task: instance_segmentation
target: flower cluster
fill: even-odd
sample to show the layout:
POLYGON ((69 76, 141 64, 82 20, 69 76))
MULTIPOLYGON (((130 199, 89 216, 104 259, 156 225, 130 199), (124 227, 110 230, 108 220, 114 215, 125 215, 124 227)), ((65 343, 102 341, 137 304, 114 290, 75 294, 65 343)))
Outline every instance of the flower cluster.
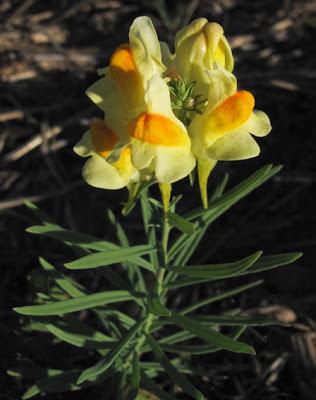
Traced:
POLYGON ((237 90, 236 78, 232 73, 234 64, 232 53, 221 26, 216 23, 210 23, 204 18, 197 19, 177 33, 175 39, 175 53, 172 54, 167 44, 159 41, 151 20, 147 17, 137 17, 132 25, 129 34, 129 43, 125 43, 118 47, 111 57, 109 66, 99 72, 103 77, 86 90, 87 95, 104 113, 104 119, 95 121, 74 148, 75 152, 82 157, 89 157, 83 168, 83 177, 88 184, 99 188, 110 189, 131 188, 137 183, 156 180, 161 186, 171 184, 189 175, 197 164, 200 187, 204 206, 207 206, 207 184, 208 176, 218 160, 241 160, 257 156, 261 150, 252 136, 265 136, 270 132, 271 128, 268 116, 261 111, 254 110, 254 97, 249 91, 237 90))

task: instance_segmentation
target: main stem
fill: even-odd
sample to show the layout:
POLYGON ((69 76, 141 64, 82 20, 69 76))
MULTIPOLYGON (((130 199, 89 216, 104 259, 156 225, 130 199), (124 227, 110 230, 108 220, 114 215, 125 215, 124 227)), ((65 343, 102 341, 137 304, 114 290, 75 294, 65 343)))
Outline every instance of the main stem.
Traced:
POLYGON ((161 293, 163 288, 163 284, 164 276, 166 271, 166 267, 168 263, 168 244, 170 228, 169 223, 168 214, 164 213, 163 219, 162 232, 161 248, 162 254, 162 263, 163 265, 158 267, 157 276, 157 291, 158 297, 161 293))
MULTIPOLYGON (((161 257, 162 265, 158 267, 156 277, 156 288, 158 297, 162 293, 163 287, 164 276, 166 271, 166 267, 168 262, 168 245, 170 229, 168 214, 165 212, 163 216, 162 232, 161 239, 161 257)), ((144 343, 146 338, 146 334, 150 332, 151 327, 156 317, 153 314, 149 313, 144 324, 143 328, 142 333, 136 343, 132 353, 130 353, 125 363, 124 362, 123 370, 127 370, 131 362, 133 356, 133 352, 139 353, 141 348, 144 343)))

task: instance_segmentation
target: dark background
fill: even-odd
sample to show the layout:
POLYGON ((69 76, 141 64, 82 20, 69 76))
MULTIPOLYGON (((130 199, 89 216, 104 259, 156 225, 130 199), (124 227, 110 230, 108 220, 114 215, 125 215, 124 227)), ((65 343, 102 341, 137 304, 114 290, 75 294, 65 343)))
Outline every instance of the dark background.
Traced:
MULTIPOLYGON (((264 274, 265 283, 247 295, 238 297, 236 303, 247 309, 256 307, 257 311, 294 324, 292 328, 254 329, 247 336, 257 350, 257 359, 223 353, 219 356, 196 357, 191 361, 201 367, 201 377, 196 377, 197 382, 212 399, 316 399, 315 290, 315 199, 313 195, 316 177, 315 156, 316 146, 315 133, 315 55, 316 3, 311 0, 216 0, 168 1, 165 10, 161 1, 88 0, 84 1, 30 0, 16 1, 2 0, 0 4, 0 216, 1 277, 0 284, 1 317, 0 322, 0 368, 4 371, 24 363, 60 367, 64 361, 62 355, 45 342, 34 347, 30 337, 21 332, 19 318, 11 311, 11 307, 31 302, 29 275, 37 266, 37 258, 40 254, 51 260, 64 262, 69 255, 62 246, 50 240, 27 234, 23 231, 35 221, 23 205, 23 199, 28 198, 36 202, 62 226, 113 239, 113 233, 106 218, 106 209, 110 208, 119 215, 121 203, 126 197, 125 191, 104 191, 88 187, 81 178, 82 160, 72 152, 72 147, 99 112, 84 94, 84 90, 97 79, 96 68, 106 66, 113 49, 126 40, 129 27, 136 15, 150 15, 160 37, 171 45, 174 34, 182 25, 197 17, 204 17, 222 24, 236 59, 235 73, 241 86, 255 94, 257 108, 266 111, 272 120, 273 131, 267 138, 259 139, 262 152, 258 158, 241 162, 219 163, 209 187, 220 181, 226 171, 230 174, 230 187, 267 163, 284 164, 283 170, 274 178, 234 207, 214 224, 196 255, 194 262, 233 260, 260 248, 268 253, 303 251, 304 257, 291 266, 264 274)), ((17 399, 23 391, 24 382, 0 374, 0 399, 17 399)), ((185 193, 180 211, 187 211, 199 204, 199 193, 184 181, 175 185, 174 193, 185 193)), ((144 242, 137 209, 123 222, 136 243, 144 242)), ((52 399, 80 399, 99 392, 89 389, 79 394, 51 395, 52 399)), ((197 298, 201 292, 189 290, 180 294, 182 305, 197 298)))

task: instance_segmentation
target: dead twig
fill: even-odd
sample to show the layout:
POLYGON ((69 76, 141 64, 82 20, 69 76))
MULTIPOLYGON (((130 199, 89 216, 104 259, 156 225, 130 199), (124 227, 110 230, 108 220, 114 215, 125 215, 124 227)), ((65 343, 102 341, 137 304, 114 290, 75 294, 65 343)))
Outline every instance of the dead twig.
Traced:
POLYGON ((63 195, 70 192, 71 191, 78 187, 83 186, 83 181, 81 180, 68 185, 65 187, 61 189, 52 191, 44 195, 42 194, 30 196, 19 197, 14 199, 10 199, 2 201, 0 201, 0 210, 4 210, 18 207, 24 205, 25 200, 27 200, 36 203, 51 198, 55 198, 63 195))
POLYGON ((11 111, 0 113, 0 123, 1 123, 13 120, 18 120, 23 119, 25 115, 24 114, 23 112, 18 110, 13 110, 15 111, 11 111))
POLYGON ((62 124, 49 128, 43 132, 41 132, 32 137, 29 141, 8 153, 4 158, 4 162, 12 162, 17 160, 23 157, 31 151, 40 146, 43 142, 48 140, 60 134, 65 127, 70 124, 88 114, 93 110, 93 107, 89 107, 88 109, 79 113, 64 121, 62 124))

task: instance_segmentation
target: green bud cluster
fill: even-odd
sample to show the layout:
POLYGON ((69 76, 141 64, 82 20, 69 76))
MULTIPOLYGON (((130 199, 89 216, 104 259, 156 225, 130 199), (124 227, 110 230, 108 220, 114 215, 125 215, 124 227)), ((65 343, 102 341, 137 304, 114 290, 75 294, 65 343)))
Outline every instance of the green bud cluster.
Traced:
POLYGON ((172 108, 177 117, 187 126, 191 121, 190 113, 202 114, 201 108, 207 103, 207 99, 203 99, 201 95, 194 95, 194 91, 196 83, 195 81, 189 83, 181 78, 177 78, 179 79, 171 80, 168 84, 171 95, 171 100, 172 108))

